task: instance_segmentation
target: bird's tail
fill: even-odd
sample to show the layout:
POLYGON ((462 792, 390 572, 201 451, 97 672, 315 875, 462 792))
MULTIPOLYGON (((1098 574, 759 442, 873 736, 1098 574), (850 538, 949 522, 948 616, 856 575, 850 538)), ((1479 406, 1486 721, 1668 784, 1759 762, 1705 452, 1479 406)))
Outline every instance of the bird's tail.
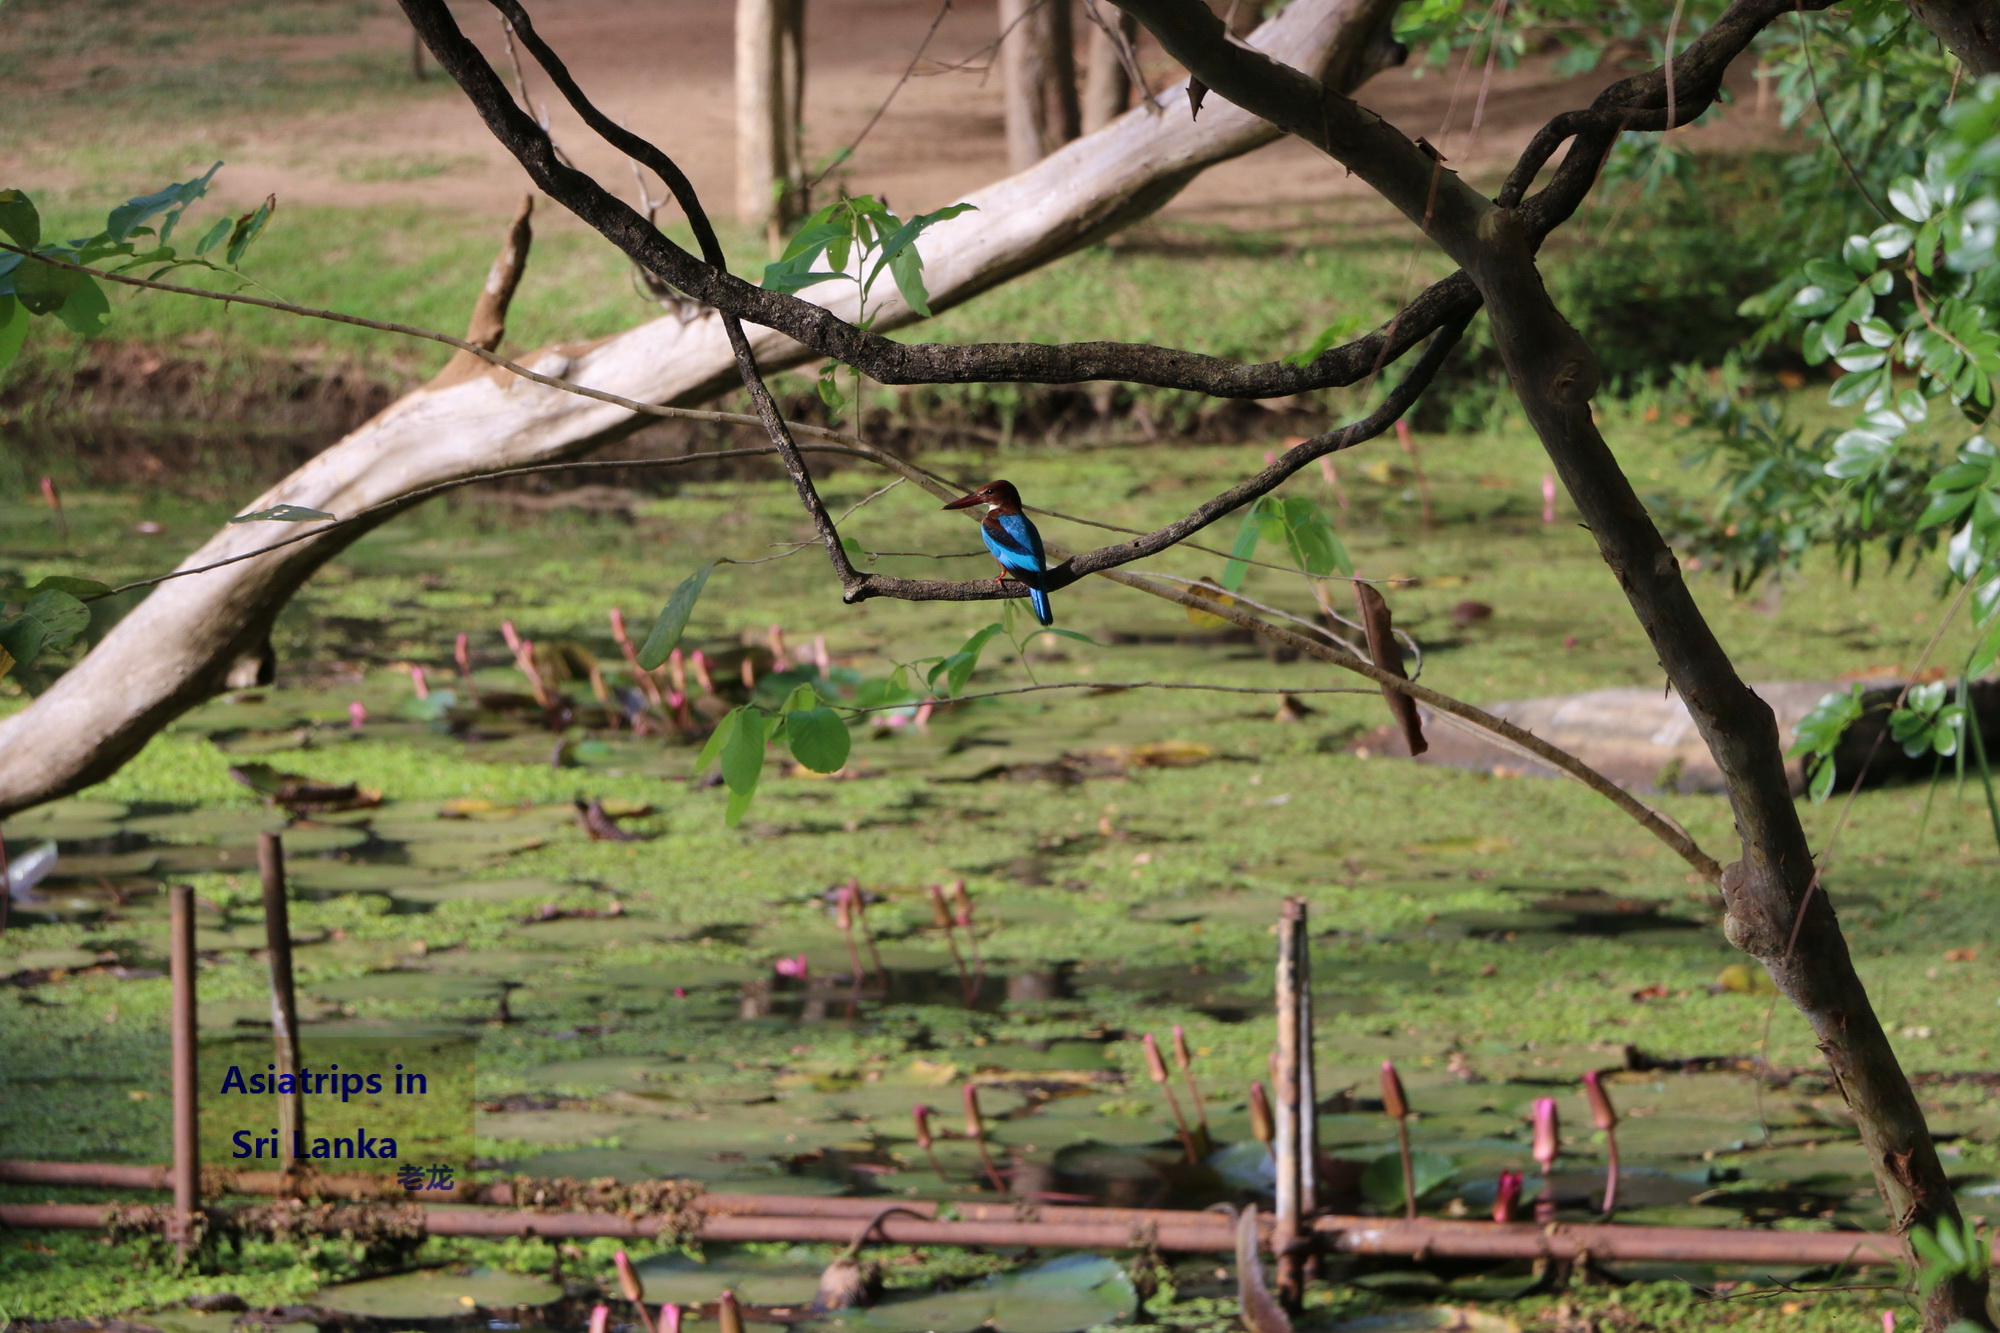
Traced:
POLYGON ((1030 586, 1030 599, 1033 612, 1041 625, 1048 626, 1053 624, 1053 613, 1048 593, 1041 588, 1030 586))

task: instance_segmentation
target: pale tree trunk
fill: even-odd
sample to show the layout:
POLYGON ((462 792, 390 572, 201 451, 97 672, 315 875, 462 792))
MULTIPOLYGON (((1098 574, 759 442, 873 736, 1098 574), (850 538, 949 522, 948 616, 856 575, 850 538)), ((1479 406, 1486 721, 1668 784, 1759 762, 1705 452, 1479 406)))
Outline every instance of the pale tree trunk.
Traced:
POLYGON ((998 10, 1006 131, 1010 169, 1025 170, 1076 137, 1080 131, 1071 0, 1000 0, 998 10))
POLYGON ((743 223, 764 230, 773 247, 807 211, 802 140, 805 0, 737 0, 736 27, 737 173, 737 212, 743 223))
MULTIPOLYGON (((0 816, 64 795, 110 776, 173 719, 223 689, 230 664, 258 647, 291 594, 370 525, 358 525, 159 587, 32 705, 0 722, 0 816)), ((1275 127, 1226 103, 1212 106, 1196 123, 1170 109, 1186 106, 1184 84, 1160 94, 1164 115, 1136 110, 1029 171, 972 193, 976 208, 926 234, 924 253, 933 309, 940 312, 1149 215, 1205 169, 1277 139, 1275 127)), ((444 377, 407 395, 239 510, 293 503, 345 516, 441 483, 501 468, 576 458, 650 420, 616 406, 527 382, 494 368, 448 384, 444 377)), ((644 402, 696 404, 741 383, 720 319, 710 311, 691 319, 667 316, 603 341, 516 356, 530 368, 644 402)), ((1297 0, 1252 39, 1259 48, 1351 90, 1400 57, 1385 36, 1394 0, 1297 0)), ((179 566, 189 569, 260 549, 282 535, 275 524, 226 525, 179 566)), ((799 364, 817 355, 782 335, 752 326, 747 331, 766 370, 799 364)), ((897 294, 879 295, 874 327, 885 332, 918 319, 897 294)), ((808 289, 845 320, 858 316, 847 283, 808 289)))
POLYGON ((1130 104, 1132 85, 1126 58, 1135 48, 1138 26, 1136 19, 1107 5, 1097 6, 1095 0, 1083 0, 1086 5, 1096 6, 1098 21, 1086 21, 1087 35, 1084 86, 1081 104, 1081 126, 1084 133, 1092 133, 1124 112, 1130 104), (1113 31, 1122 37, 1124 49, 1113 38, 1113 31))

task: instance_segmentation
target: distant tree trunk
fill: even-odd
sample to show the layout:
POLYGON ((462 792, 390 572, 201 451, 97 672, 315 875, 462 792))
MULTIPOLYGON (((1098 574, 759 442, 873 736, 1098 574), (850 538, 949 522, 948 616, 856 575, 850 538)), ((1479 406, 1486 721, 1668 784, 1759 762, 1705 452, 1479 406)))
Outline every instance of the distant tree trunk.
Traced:
POLYGON ((1002 39, 1000 48, 1009 160, 1013 171, 1022 171, 1079 135, 1081 119, 1077 96, 1071 0, 1000 0, 998 11, 1002 39))
MULTIPOLYGON (((1081 112, 1081 126, 1084 133, 1092 133, 1128 109, 1132 91, 1130 74, 1118 44, 1099 22, 1092 20, 1085 23, 1088 30, 1085 73, 1081 112)), ((1126 50, 1131 50, 1138 31, 1137 19, 1106 5, 1099 9, 1098 15, 1123 37, 1126 50)))
POLYGON ((774 248, 807 209, 802 143, 805 0, 738 0, 736 26, 736 72, 738 160, 738 217, 748 225, 763 227, 774 248))

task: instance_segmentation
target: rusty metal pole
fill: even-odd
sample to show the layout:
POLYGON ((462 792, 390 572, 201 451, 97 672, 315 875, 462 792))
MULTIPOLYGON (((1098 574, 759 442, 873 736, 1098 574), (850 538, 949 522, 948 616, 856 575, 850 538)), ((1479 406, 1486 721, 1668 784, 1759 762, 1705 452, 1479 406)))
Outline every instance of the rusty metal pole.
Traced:
POLYGON ((1295 1312, 1302 1307, 1303 1275, 1300 1255, 1302 1227, 1300 1152, 1303 1138, 1300 1099, 1300 1008, 1297 940, 1302 932, 1302 902, 1288 897, 1281 908, 1276 975, 1277 1052, 1274 1080, 1276 1099, 1276 1146, 1275 1221, 1272 1243, 1277 1262, 1277 1296, 1282 1305, 1295 1312))
POLYGON ((200 1206, 199 1183, 196 954, 193 889, 182 885, 169 888, 170 920, 172 1136, 173 1153, 174 1237, 179 1258, 185 1261, 196 1234, 200 1206))
POLYGON ((258 847, 269 960, 272 1018, 276 1069, 280 1077, 291 1075, 293 1092, 278 1094, 279 1169, 287 1178, 295 1171, 294 1146, 302 1140, 305 1126, 302 1097, 296 1082, 301 1063, 282 835, 272 832, 261 833, 258 847))

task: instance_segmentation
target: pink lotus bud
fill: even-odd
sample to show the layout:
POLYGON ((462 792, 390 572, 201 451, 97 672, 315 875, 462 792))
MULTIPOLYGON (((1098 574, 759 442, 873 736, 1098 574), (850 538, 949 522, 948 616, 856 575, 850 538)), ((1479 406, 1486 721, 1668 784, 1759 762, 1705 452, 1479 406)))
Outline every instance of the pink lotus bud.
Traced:
POLYGON ((844 933, 850 931, 853 925, 851 907, 854 891, 849 885, 842 885, 835 892, 835 922, 838 929, 844 933))
POLYGON ((911 720, 912 725, 923 727, 927 726, 935 711, 935 704, 933 700, 927 699, 920 703, 911 720))
POLYGON ((469 638, 465 632, 459 632, 456 636, 454 646, 454 655, 461 672, 467 675, 471 673, 469 650, 469 638))
POLYGON ((676 691, 668 694, 665 701, 667 708, 676 710, 680 709, 687 701, 687 697, 683 692, 676 691))
POLYGON ((1156 1084, 1164 1085, 1168 1082, 1169 1075, 1153 1033, 1145 1033, 1142 1040, 1149 1076, 1156 1084))
POLYGON ((503 620, 501 627, 503 638, 510 650, 518 656, 521 650, 522 640, 511 620, 503 620))
POLYGON ((768 627, 767 642, 773 657, 773 670, 780 671, 788 669, 789 661, 782 628, 778 623, 768 627))
POLYGON ((368 712, 364 705, 358 701, 352 701, 348 706, 348 712, 350 727, 355 730, 361 729, 367 720, 368 712))
POLYGON ((1331 455, 1321 456, 1318 461, 1319 469, 1326 484, 1330 487, 1338 487, 1338 481, 1337 470, 1331 455))
POLYGON ((704 695, 712 696, 716 693, 713 679, 710 672, 707 656, 703 650, 697 649, 689 657, 688 666, 695 680, 704 695))
POLYGON ((923 1104, 919 1104, 913 1107, 912 1113, 919 1147, 927 1151, 933 1146, 934 1139, 929 1120, 931 1108, 923 1104))
POLYGON ((688 992, 685 987, 675 986, 672 991, 673 997, 679 999, 687 998, 688 992))
POLYGON ((1401 448, 1407 453, 1412 452, 1413 447, 1411 430, 1407 420, 1399 418, 1395 423, 1395 431, 1401 448))
POLYGON ((967 927, 971 925, 973 914, 973 905, 963 877, 955 880, 947 887, 956 902, 955 922, 960 926, 967 927))
POLYGON ((817 635, 813 641, 813 661, 822 676, 830 675, 831 667, 831 659, 826 640, 824 635, 817 635))
POLYGON ((803 953, 794 957, 781 957, 774 962, 774 973, 781 977, 804 979, 808 976, 807 956, 803 953))
POLYGON ((1385 1060, 1381 1066, 1380 1083, 1382 1099, 1386 1113, 1399 1120, 1409 1115, 1409 1107, 1399 1075, 1392 1061, 1385 1060))
POLYGON ((1587 1097, 1592 1110, 1594 1124, 1599 1130, 1607 1132, 1613 1130, 1618 1122, 1618 1116, 1602 1084, 1599 1070, 1586 1071, 1583 1077, 1587 1097))
POLYGON ((45 475, 40 478, 40 488, 46 503, 51 510, 60 513, 62 509, 62 503, 56 485, 51 476, 45 475))
POLYGON ((627 1300, 636 1303, 642 1302, 644 1298, 643 1284, 626 1252, 621 1249, 614 1254, 614 1262, 618 1275, 621 1291, 627 1300))
POLYGON ((417 698, 422 699, 428 699, 430 693, 424 668, 419 665, 411 665, 410 672, 413 689, 417 698))
POLYGON ((1555 1098, 1537 1098, 1533 1106, 1533 1125, 1532 1154, 1545 1174, 1551 1170, 1559 1154, 1559 1118, 1555 1098))
POLYGON ((624 646, 630 643, 621 608, 614 607, 609 610, 609 621, 615 641, 624 646))
POLYGON ((953 923, 953 919, 940 886, 933 884, 927 887, 933 910, 934 924, 941 928, 949 928, 953 923))
POLYGON ((1513 1222, 1523 1185, 1523 1178, 1520 1172, 1508 1170, 1500 1174, 1492 1216, 1495 1223, 1513 1222))
POLYGON ((676 1303, 668 1302, 661 1307, 656 1333, 681 1333, 682 1310, 676 1303))
POLYGON ((1173 1051, 1177 1067, 1184 1072, 1191 1069, 1192 1060, 1182 1024, 1175 1024, 1172 1029, 1173 1051))
POLYGON ((1263 456, 1263 460, 1266 467, 1270 467, 1275 465, 1277 461, 1277 452, 1270 450, 1266 450, 1263 456))
POLYGON ((1556 501, 1556 483, 1552 473, 1544 473, 1541 482, 1543 503, 1542 522, 1553 523, 1556 519, 1555 505, 1556 501))
POLYGON ((593 1307, 589 1321, 589 1333, 607 1333, 609 1313, 608 1305, 598 1304, 593 1307))

